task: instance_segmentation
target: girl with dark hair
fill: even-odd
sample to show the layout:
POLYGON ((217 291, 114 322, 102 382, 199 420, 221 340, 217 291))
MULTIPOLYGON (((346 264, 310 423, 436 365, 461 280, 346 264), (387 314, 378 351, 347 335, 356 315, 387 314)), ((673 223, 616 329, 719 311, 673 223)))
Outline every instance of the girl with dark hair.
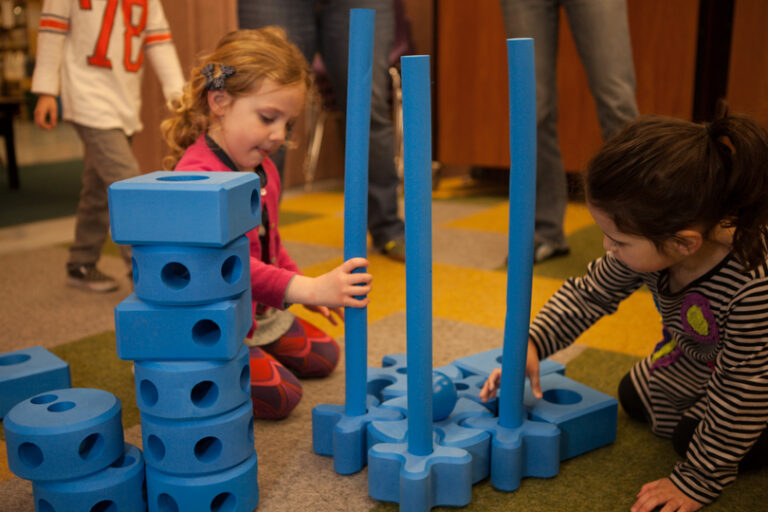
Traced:
MULTIPOLYGON (((640 117, 609 141, 588 165, 585 180, 587 206, 604 235, 605 256, 591 263, 585 276, 568 279, 537 315, 530 327, 526 370, 535 396, 541 397, 538 361, 569 345, 601 317, 615 312, 620 302, 644 284, 650 289, 663 321, 663 338, 651 355, 636 364, 621 381, 618 391, 620 403, 629 416, 648 423, 654 434, 670 438, 683 460, 675 465, 669 476, 643 485, 631 511, 695 511, 716 499, 739 471, 768 464, 768 266, 768 134, 759 124, 743 116, 729 115, 723 107, 713 123, 701 124, 654 116, 640 117)), ((498 368, 487 380, 480 395, 484 400, 494 396, 501 380, 498 368)))

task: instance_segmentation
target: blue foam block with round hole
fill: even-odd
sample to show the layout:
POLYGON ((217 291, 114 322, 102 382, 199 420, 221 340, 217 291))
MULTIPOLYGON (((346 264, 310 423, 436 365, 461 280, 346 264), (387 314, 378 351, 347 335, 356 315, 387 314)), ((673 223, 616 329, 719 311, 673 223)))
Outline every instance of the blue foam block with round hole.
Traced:
POLYGON ((187 360, 231 360, 237 355, 252 324, 251 295, 247 291, 235 299, 194 306, 161 306, 142 301, 133 293, 115 307, 115 326, 118 357, 125 360, 157 360, 164 361, 187 360))
POLYGON ((142 435, 145 461, 150 466, 163 472, 180 475, 199 475, 221 471, 235 466, 247 458, 254 452, 253 419, 252 407, 250 402, 221 415, 191 420, 170 420, 145 414, 141 416, 142 435))
POLYGON ((210 417, 232 410, 246 403, 250 403, 250 379, 249 350, 245 344, 241 344, 240 350, 235 358, 229 361, 138 361, 134 364, 135 374, 136 403, 141 412, 166 419, 189 419, 210 417))
POLYGON ((259 492, 257 478, 257 456, 254 452, 250 457, 240 464, 227 470, 201 476, 183 476, 166 474, 148 465, 146 469, 147 494, 149 512, 184 511, 204 511, 251 512, 258 506, 259 492))
POLYGON ((117 460, 124 452, 123 428, 121 422, 121 405, 119 399, 109 392, 97 389, 79 388, 70 388, 45 392, 21 402, 12 408, 4 420, 5 437, 9 467, 12 472, 21 478, 35 481, 66 480, 82 477, 105 469, 117 460))
POLYGON ((163 245, 137 245, 132 247, 132 257, 134 292, 142 300, 165 305, 196 305, 234 298, 250 289, 250 265, 249 238, 242 236, 222 248, 163 245))
POLYGON ((41 346, 35 346, 29 348, 0 354, 0 418, 4 417, 13 406, 22 401, 47 390, 67 388, 71 386, 70 371, 69 364, 41 346))
POLYGON ((535 399, 529 387, 525 388, 524 403, 531 420, 550 423, 558 427, 560 431, 560 460, 564 460, 612 443, 616 440, 618 400, 617 399, 557 373, 540 377, 543 399, 535 399))
POLYGON ((101 471, 80 479, 52 482, 33 482, 33 492, 36 510, 42 512, 93 511, 115 512, 142 511, 147 509, 143 490, 145 478, 144 462, 140 449, 126 442, 124 454, 110 466, 101 471))
POLYGON ((119 244, 137 245, 146 244, 178 244, 202 246, 222 247, 258 226, 261 221, 261 203, 259 179, 255 173, 225 172, 185 172, 157 171, 113 183, 108 189, 109 209, 112 239, 119 244))

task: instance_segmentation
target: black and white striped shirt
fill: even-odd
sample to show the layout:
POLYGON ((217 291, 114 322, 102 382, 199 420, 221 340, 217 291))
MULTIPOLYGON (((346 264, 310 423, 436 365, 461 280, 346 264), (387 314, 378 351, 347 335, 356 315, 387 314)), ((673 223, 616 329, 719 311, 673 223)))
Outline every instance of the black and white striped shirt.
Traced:
POLYGON ((645 284, 652 294, 668 335, 665 349, 639 363, 632 371, 633 382, 652 417, 651 428, 657 435, 670 436, 683 413, 702 419, 689 446, 685 461, 677 464, 669 478, 689 497, 705 504, 713 501, 736 476, 738 464, 765 428, 768 421, 768 267, 765 263, 752 271, 747 271, 731 254, 706 274, 676 293, 669 292, 668 272, 635 273, 609 254, 590 264, 585 276, 568 279, 539 312, 530 327, 529 333, 542 359, 570 344, 601 317, 615 312, 621 301, 645 284))

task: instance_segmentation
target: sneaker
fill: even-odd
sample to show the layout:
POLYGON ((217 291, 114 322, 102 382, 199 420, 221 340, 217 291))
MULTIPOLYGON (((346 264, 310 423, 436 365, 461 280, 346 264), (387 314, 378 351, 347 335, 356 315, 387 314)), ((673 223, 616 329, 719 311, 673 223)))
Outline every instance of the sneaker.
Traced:
POLYGON ((534 251, 534 263, 540 263, 554 258, 566 256, 571 253, 569 247, 555 247, 545 242, 540 242, 535 244, 534 251))
POLYGON ((74 287, 85 289, 90 291, 103 293, 113 291, 118 288, 118 284, 113 278, 102 273, 93 265, 82 265, 68 270, 67 285, 74 287))
POLYGON ((405 240, 401 238, 393 240, 391 240, 388 242, 380 249, 381 253, 393 260, 401 262, 405 262, 405 240))

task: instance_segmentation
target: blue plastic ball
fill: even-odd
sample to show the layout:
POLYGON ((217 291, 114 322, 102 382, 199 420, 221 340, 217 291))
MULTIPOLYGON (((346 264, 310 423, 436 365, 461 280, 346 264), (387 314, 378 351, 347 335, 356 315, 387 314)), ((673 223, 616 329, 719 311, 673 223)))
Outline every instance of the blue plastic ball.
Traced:
POLYGON ((433 374, 432 386, 433 416, 433 421, 439 421, 448 417, 455 407, 458 397, 456 388, 452 380, 443 373, 435 371, 433 374))

